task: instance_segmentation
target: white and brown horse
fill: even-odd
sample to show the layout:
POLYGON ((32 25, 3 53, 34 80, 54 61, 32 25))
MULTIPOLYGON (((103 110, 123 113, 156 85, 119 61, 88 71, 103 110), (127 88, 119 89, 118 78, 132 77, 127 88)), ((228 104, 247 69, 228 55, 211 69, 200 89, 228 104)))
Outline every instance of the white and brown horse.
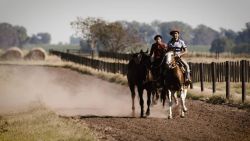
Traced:
MULTIPOLYGON (((180 93, 181 105, 181 117, 183 117, 185 116, 185 112, 187 112, 187 109, 185 105, 185 100, 186 98, 188 85, 184 83, 186 82, 185 81, 182 69, 181 68, 178 64, 178 59, 180 59, 178 56, 177 57, 173 51, 168 51, 170 52, 166 53, 165 59, 166 61, 165 65, 164 82, 164 86, 163 88, 165 92, 164 93, 164 94, 168 93, 169 105, 169 114, 168 118, 171 119, 173 118, 172 112, 172 108, 173 102, 172 98, 174 98, 176 105, 178 105, 178 102, 177 93, 180 93)), ((163 104, 165 101, 165 97, 163 100, 163 104)))

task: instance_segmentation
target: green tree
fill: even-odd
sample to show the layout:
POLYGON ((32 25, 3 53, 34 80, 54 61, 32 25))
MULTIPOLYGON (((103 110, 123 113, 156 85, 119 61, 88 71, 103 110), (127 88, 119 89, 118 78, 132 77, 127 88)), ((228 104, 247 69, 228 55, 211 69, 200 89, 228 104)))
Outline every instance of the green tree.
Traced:
POLYGON ((220 38, 213 40, 211 45, 210 52, 217 53, 227 52, 231 51, 232 47, 234 46, 234 42, 233 41, 229 39, 224 37, 225 38, 220 38))
POLYGON ((221 29, 220 36, 225 37, 234 41, 235 41, 238 35, 239 34, 230 29, 227 29, 221 28, 220 31, 221 29))
POLYGON ((10 24, 6 23, 0 23, 0 48, 7 48, 13 46, 18 46, 19 44, 19 39, 17 30, 10 24))
POLYGON ((135 32, 135 34, 137 34, 144 43, 151 44, 153 42, 153 38, 156 34, 157 33, 155 28, 152 26, 148 24, 144 23, 140 23, 135 21, 131 22, 122 21, 121 23, 128 31, 135 32))
POLYGON ((159 32, 163 37, 163 39, 167 42, 172 38, 170 34, 169 34, 171 30, 178 30, 180 31, 180 35, 183 40, 188 44, 191 42, 192 36, 192 27, 189 25, 185 23, 177 21, 172 21, 174 22, 163 22, 160 24, 159 25, 159 32))
POLYGON ((238 54, 239 53, 250 54, 250 44, 242 44, 238 45, 232 48, 232 52, 238 54))
POLYGON ((30 44, 49 44, 51 40, 51 35, 48 33, 37 33, 36 35, 32 35, 29 41, 30 44))
POLYGON ((196 27, 193 31, 193 35, 192 44, 195 45, 209 45, 213 42, 212 41, 219 37, 219 33, 211 28, 204 25, 200 25, 196 27))
POLYGON ((133 46, 135 43, 140 41, 138 37, 134 34, 129 34, 132 32, 130 32, 124 28, 120 22, 114 22, 112 23, 98 23, 92 26, 91 28, 91 32, 94 34, 98 41, 102 45, 105 50, 115 52, 119 52, 123 51, 126 47, 133 46))
POLYGON ((250 44, 250 22, 248 22, 247 24, 246 22, 246 27, 243 31, 239 32, 239 34, 236 38, 236 43, 239 44, 243 44, 243 43, 247 44, 245 43, 250 44))
POLYGON ((42 44, 49 44, 51 40, 51 35, 49 33, 43 32, 45 33, 38 33, 37 35, 40 40, 42 44))
POLYGON ((14 27, 17 32, 18 35, 19 45, 21 48, 26 42, 27 44, 27 42, 29 38, 27 34, 27 31, 25 27, 21 26, 16 26, 14 27))

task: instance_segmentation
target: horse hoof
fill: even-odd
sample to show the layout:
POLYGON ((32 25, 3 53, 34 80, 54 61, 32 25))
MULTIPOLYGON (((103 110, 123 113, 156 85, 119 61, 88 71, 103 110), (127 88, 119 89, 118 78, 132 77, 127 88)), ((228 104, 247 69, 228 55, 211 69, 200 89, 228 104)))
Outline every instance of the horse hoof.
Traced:
POLYGON ((149 110, 148 112, 147 110, 146 115, 149 116, 150 114, 149 110))
POLYGON ((179 117, 183 118, 186 116, 182 115, 179 117))
POLYGON ((146 118, 146 116, 142 115, 141 114, 140 118, 146 118))
POLYGON ((168 119, 173 119, 173 117, 172 116, 168 116, 168 119))
POLYGON ((142 118, 146 117, 144 115, 144 113, 139 116, 142 118))
POLYGON ((183 111, 186 112, 189 110, 187 108, 183 108, 183 111))

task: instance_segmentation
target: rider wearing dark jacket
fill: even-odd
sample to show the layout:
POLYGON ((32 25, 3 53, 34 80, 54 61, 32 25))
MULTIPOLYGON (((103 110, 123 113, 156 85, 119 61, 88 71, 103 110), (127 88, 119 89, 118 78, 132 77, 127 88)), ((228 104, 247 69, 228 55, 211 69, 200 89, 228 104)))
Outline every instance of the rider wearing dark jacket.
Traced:
POLYGON ((150 52, 151 59, 152 65, 153 77, 157 79, 160 75, 161 72, 160 68, 161 70, 160 66, 164 56, 167 51, 168 47, 163 41, 162 43, 162 37, 161 35, 157 35, 154 37, 155 43, 152 44, 150 52))
POLYGON ((161 35, 157 35, 154 37, 155 43, 152 44, 150 52, 150 55, 153 60, 152 62, 156 64, 157 63, 159 63, 164 56, 164 55, 167 51, 167 43, 166 45, 163 41, 162 43, 162 37, 161 35))

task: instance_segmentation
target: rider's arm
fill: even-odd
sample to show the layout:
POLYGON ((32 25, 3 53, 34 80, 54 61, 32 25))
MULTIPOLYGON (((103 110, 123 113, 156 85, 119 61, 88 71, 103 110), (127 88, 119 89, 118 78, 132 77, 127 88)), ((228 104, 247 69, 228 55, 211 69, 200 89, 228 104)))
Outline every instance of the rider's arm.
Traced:
POLYGON ((187 48, 184 48, 183 46, 182 51, 179 55, 180 57, 186 54, 187 52, 187 48))
POLYGON ((180 57, 186 54, 187 52, 187 46, 184 41, 181 41, 182 46, 182 50, 180 54, 179 55, 180 57))

